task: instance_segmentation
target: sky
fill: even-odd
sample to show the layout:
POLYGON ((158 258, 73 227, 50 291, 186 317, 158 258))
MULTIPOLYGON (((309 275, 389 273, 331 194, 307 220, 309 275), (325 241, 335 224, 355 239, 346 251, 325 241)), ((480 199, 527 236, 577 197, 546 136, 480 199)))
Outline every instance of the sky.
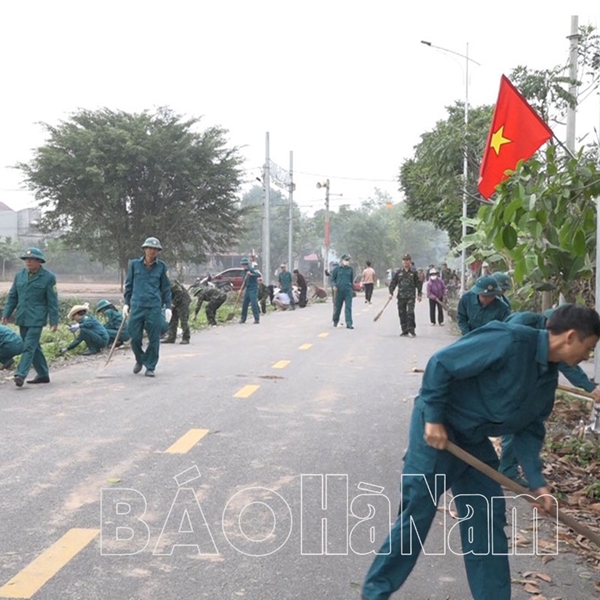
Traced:
MULTIPOLYGON (((366 2, 327 0, 218 0, 106 0, 102 2, 63 0, 23 0, 0 4, 2 73, 4 81, 0 119, 0 200, 15 210, 36 205, 32 192, 22 190, 22 174, 11 166, 32 159, 32 149, 44 144, 45 134, 40 122, 55 125, 80 109, 109 109, 139 112, 167 105, 183 116, 202 117, 201 125, 225 127, 230 145, 239 147, 245 162, 246 187, 256 182, 265 161, 265 136, 269 132, 271 160, 288 169, 292 150, 296 201, 302 210, 310 213, 324 206, 325 191, 316 185, 329 179, 332 211, 344 203, 356 208, 378 188, 401 202, 397 179, 401 163, 411 157, 421 135, 447 117, 445 107, 466 98, 466 59, 419 43, 423 40, 469 57, 481 66, 469 62, 468 93, 470 106, 495 103, 501 76, 521 64, 538 70, 567 63, 571 15, 578 15, 580 25, 600 25, 600 3, 596 1, 573 2, 568 10, 540 1, 469 2, 373 0, 366 2)), ((577 122, 577 136, 599 129, 600 98, 592 95, 582 104, 577 122)))

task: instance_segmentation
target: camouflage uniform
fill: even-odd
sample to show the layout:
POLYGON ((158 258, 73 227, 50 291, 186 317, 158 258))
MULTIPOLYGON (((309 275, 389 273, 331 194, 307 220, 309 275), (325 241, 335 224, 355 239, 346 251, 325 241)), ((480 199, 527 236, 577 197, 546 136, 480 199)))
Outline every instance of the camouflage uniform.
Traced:
POLYGON ((227 293, 219 288, 203 286, 193 292, 197 299, 197 303, 194 318, 196 318, 201 308, 204 301, 206 301, 207 305, 205 311, 209 324, 215 326, 217 325, 216 318, 216 313, 218 309, 227 299, 227 293))
POLYGON ((271 300, 271 291, 269 290, 269 286, 267 286, 261 281, 259 281, 258 286, 258 299, 260 306, 262 314, 266 314, 267 310, 267 299, 271 300))
POLYGON ((389 287, 389 292, 391 296, 397 286, 398 290, 397 297, 400 323, 402 331, 402 335, 414 334, 416 326, 415 317, 415 288, 420 299, 422 296, 422 282, 419 278, 417 272, 410 269, 403 268, 396 271, 389 287))
POLYGON ((179 321, 181 321, 182 335, 181 343, 188 344, 190 339, 189 316, 189 307, 191 302, 191 298, 188 292, 182 284, 176 280, 171 281, 172 309, 172 314, 166 339, 162 341, 169 343, 174 343, 177 336, 177 326, 179 321))

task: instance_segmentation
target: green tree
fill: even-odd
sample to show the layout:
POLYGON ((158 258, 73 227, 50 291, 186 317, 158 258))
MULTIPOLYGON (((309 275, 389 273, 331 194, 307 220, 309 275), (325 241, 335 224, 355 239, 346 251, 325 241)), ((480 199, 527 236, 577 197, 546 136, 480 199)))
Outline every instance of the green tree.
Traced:
POLYGON ((155 235, 161 239, 167 260, 178 262, 200 262, 208 252, 222 250, 229 246, 239 234, 241 211, 235 195, 240 185, 242 160, 237 148, 227 146, 225 130, 215 126, 199 132, 199 118, 184 119, 168 108, 134 114, 106 109, 96 111, 82 110, 56 126, 43 124, 49 136, 46 143, 35 150, 32 161, 16 165, 24 174, 26 183, 35 193, 44 211, 41 226, 45 231, 62 230, 65 241, 72 247, 86 250, 94 258, 105 264, 116 263, 124 270, 130 258, 141 254, 140 244, 148 235, 155 235))
POLYGON ((19 247, 17 243, 13 241, 11 237, 7 235, 2 242, 0 237, 0 260, 2 263, 1 274, 2 272, 2 279, 5 279, 6 267, 10 267, 14 263, 16 263, 19 257, 19 247))

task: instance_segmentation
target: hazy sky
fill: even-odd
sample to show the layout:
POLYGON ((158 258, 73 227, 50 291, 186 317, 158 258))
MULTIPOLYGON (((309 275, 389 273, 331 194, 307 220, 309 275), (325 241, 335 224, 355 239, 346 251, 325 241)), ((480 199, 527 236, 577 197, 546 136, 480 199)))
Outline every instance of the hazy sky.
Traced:
MULTIPOLYGON (((271 159, 287 169, 290 149, 294 151, 295 197, 301 208, 312 211, 324 205, 324 191, 316 189, 316 182, 330 178, 332 209, 345 202, 356 206, 379 186, 399 201, 397 171, 424 133, 445 117, 445 106, 465 97, 465 60, 420 44, 421 39, 463 54, 467 53, 482 65, 469 68, 469 97, 471 106, 495 103, 501 74, 523 64, 531 68, 550 68, 567 62, 571 15, 579 15, 579 24, 599 25, 600 5, 597 0, 572 3, 570 9, 554 8, 553 3, 535 1, 473 2, 374 0, 367 2, 338 1, 200 0, 102 0, 24 0, 2 3, 0 49, 4 82, 0 123, 0 200, 17 209, 35 204, 30 192, 19 191, 21 175, 9 166, 30 159, 32 149, 45 141, 39 121, 55 124, 79 108, 139 111, 165 105, 186 116, 202 116, 204 125, 220 125, 229 130, 230 144, 242 147, 249 182, 259 176, 265 153, 265 132, 270 132, 271 159)), ((584 102, 578 122, 578 136, 599 126, 600 99, 593 95, 584 102)))

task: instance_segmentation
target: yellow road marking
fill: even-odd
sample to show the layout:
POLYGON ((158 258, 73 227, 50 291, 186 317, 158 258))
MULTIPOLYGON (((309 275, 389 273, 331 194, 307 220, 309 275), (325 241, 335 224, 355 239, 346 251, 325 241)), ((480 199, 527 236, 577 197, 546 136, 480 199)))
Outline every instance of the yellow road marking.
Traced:
POLYGON ((48 581, 55 575, 74 557, 84 548, 100 533, 100 529, 91 529, 73 528, 39 556, 0 589, 0 598, 12 598, 29 599, 48 581))
POLYGON ((301 350, 307 350, 309 349, 314 345, 312 344, 307 343, 302 345, 298 348, 301 350))
POLYGON ((243 387, 236 393, 235 393, 233 397, 238 398, 246 398, 250 396, 259 389, 260 385, 247 385, 243 387))
POLYGON ((325 338, 329 336, 329 333, 325 332, 323 333, 318 334, 318 337, 321 338, 325 338))
POLYGON ((291 361, 289 360, 281 360, 273 364, 272 368, 278 369, 282 369, 289 365, 291 361))
POLYGON ((191 429, 165 451, 166 453, 179 454, 186 453, 206 435, 210 432, 208 429, 191 429))

